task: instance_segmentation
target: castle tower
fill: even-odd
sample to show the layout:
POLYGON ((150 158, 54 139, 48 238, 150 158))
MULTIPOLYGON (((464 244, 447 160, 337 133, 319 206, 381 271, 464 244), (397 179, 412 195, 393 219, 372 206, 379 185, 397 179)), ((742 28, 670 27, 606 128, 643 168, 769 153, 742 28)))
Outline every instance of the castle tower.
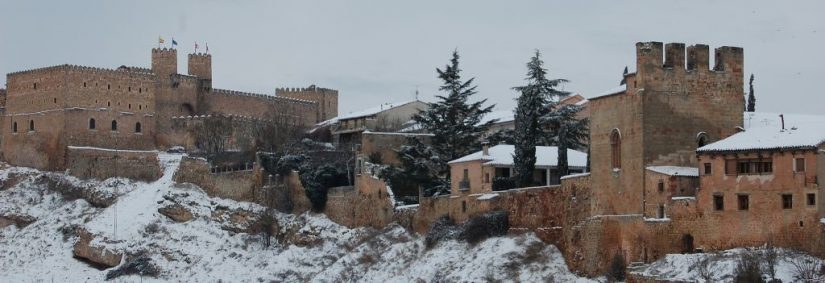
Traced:
POLYGON ((188 74, 203 79, 210 80, 212 79, 211 58, 211 54, 200 53, 188 54, 188 74))
POLYGON ((167 77, 172 74, 177 74, 177 50, 173 49, 161 48, 152 48, 152 71, 160 77, 167 77))
POLYGON ((591 111, 591 184, 597 194, 593 209, 595 214, 615 215, 642 214, 649 208, 645 202, 645 168, 649 166, 673 166, 698 167, 695 151, 701 144, 713 142, 734 134, 743 122, 743 49, 736 47, 720 47, 715 49, 716 65, 709 69, 709 47, 705 45, 686 46, 681 43, 641 42, 636 44, 637 65, 635 73, 627 74, 626 91, 592 98, 589 103, 591 111))
POLYGON ((338 116, 338 91, 333 89, 321 88, 312 85, 306 88, 276 88, 276 96, 312 101, 316 103, 316 115, 315 124, 338 116))

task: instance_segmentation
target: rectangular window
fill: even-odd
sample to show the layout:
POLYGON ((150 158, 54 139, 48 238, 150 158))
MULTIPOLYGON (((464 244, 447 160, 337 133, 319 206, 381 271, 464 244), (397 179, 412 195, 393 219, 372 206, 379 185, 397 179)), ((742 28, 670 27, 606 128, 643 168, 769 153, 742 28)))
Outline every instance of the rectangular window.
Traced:
POLYGON ((713 198, 714 205, 714 209, 717 211, 721 211, 724 210, 724 197, 721 195, 714 195, 713 198))
POLYGON ((658 185, 658 191, 661 192, 659 193, 664 192, 664 184, 663 180, 659 180, 658 185))
POLYGON ((794 172, 805 172, 805 159, 803 158, 795 158, 794 161, 794 172))
POLYGON ((711 172, 712 166, 711 168, 711 163, 704 163, 704 174, 707 175, 711 175, 712 171, 711 172))
POLYGON ((737 164, 736 160, 726 160, 725 167, 725 171, 726 175, 736 175, 737 169, 737 164))
POLYGON ((463 169, 463 180, 467 180, 469 179, 468 176, 468 169, 463 169))
POLYGON ((810 194, 807 194, 807 205, 811 206, 816 205, 816 194, 812 193, 808 193, 810 194))
POLYGON ((792 209, 793 205, 793 198, 791 194, 784 194, 780 197, 782 197, 782 208, 785 209, 792 209))
POLYGON ((749 208, 749 196, 747 195, 738 195, 738 204, 739 210, 748 210, 749 208))
POLYGON ((765 174, 772 173, 772 160, 756 159, 752 159, 748 160, 746 159, 744 160, 736 160, 736 174, 746 175, 751 174, 765 174))

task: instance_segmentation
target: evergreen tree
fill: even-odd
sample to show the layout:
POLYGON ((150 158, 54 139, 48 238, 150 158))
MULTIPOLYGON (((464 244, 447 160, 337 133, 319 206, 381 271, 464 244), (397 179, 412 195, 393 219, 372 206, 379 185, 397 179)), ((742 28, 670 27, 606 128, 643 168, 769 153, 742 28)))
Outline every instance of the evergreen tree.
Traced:
POLYGON ((578 105, 563 105, 555 108, 542 119, 550 130, 550 136, 554 138, 553 142, 558 146, 558 162, 557 166, 559 174, 558 177, 564 176, 569 174, 569 168, 567 154, 567 149, 581 149, 585 147, 585 143, 589 134, 589 119, 577 119, 577 113, 583 108, 578 105))
POLYGON ((431 139, 434 154, 433 161, 444 165, 434 167, 445 168, 439 174, 449 180, 449 170, 445 163, 480 149, 480 138, 497 119, 481 123, 483 116, 491 111, 494 106, 484 106, 486 99, 475 102, 469 102, 469 98, 476 93, 476 88, 473 84, 474 78, 462 81, 460 73, 458 52, 454 50, 451 62, 442 69, 437 69, 438 77, 444 82, 440 89, 448 94, 436 96, 438 102, 431 104, 429 109, 416 114, 413 118, 423 129, 433 135, 431 139))
POLYGON ((749 92, 747 104, 747 112, 755 112, 755 107, 756 99, 755 97, 753 83, 754 79, 754 75, 752 73, 749 80, 749 92))
POLYGON ((393 190, 403 190, 408 191, 422 189, 425 196, 431 196, 449 192, 449 183, 440 178, 440 175, 443 171, 448 169, 446 163, 438 161, 438 155, 433 148, 424 144, 418 138, 412 137, 408 137, 406 145, 401 146, 397 151, 400 163, 400 167, 386 167, 378 173, 379 177, 386 180, 393 190))
POLYGON ((515 115, 515 129, 514 133, 515 151, 513 156, 515 181, 517 186, 522 187, 533 185, 533 173, 535 169, 536 155, 536 146, 543 133, 541 118, 547 115, 549 110, 555 107, 559 100, 569 95, 569 93, 555 89, 558 85, 568 81, 563 79, 557 79, 551 80, 547 79, 547 70, 543 68, 543 62, 540 58, 540 54, 538 50, 527 64, 527 85, 513 88, 522 94, 517 98, 518 103, 515 115))
POLYGON ((620 85, 625 85, 626 83, 626 76, 628 73, 628 68, 627 65, 624 69, 622 76, 622 78, 620 82, 620 85))

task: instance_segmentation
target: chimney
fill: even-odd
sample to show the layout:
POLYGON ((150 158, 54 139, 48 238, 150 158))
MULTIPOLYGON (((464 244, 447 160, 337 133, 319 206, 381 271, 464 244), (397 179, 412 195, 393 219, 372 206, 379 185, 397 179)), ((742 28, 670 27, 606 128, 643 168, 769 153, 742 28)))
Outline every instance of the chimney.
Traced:
POLYGON ((784 116, 785 115, 781 114, 779 116, 781 120, 781 130, 784 131, 785 129, 784 116))
POLYGON ((489 143, 487 141, 483 141, 485 142, 482 142, 482 155, 484 156, 488 156, 489 154, 489 143))

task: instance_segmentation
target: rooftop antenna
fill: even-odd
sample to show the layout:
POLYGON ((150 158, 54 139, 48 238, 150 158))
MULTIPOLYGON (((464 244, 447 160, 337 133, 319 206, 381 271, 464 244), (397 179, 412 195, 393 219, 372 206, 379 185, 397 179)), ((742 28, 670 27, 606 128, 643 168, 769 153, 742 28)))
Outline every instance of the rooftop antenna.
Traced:
POLYGON ((418 101, 419 99, 419 90, 418 85, 416 85, 415 96, 415 100, 418 101))

